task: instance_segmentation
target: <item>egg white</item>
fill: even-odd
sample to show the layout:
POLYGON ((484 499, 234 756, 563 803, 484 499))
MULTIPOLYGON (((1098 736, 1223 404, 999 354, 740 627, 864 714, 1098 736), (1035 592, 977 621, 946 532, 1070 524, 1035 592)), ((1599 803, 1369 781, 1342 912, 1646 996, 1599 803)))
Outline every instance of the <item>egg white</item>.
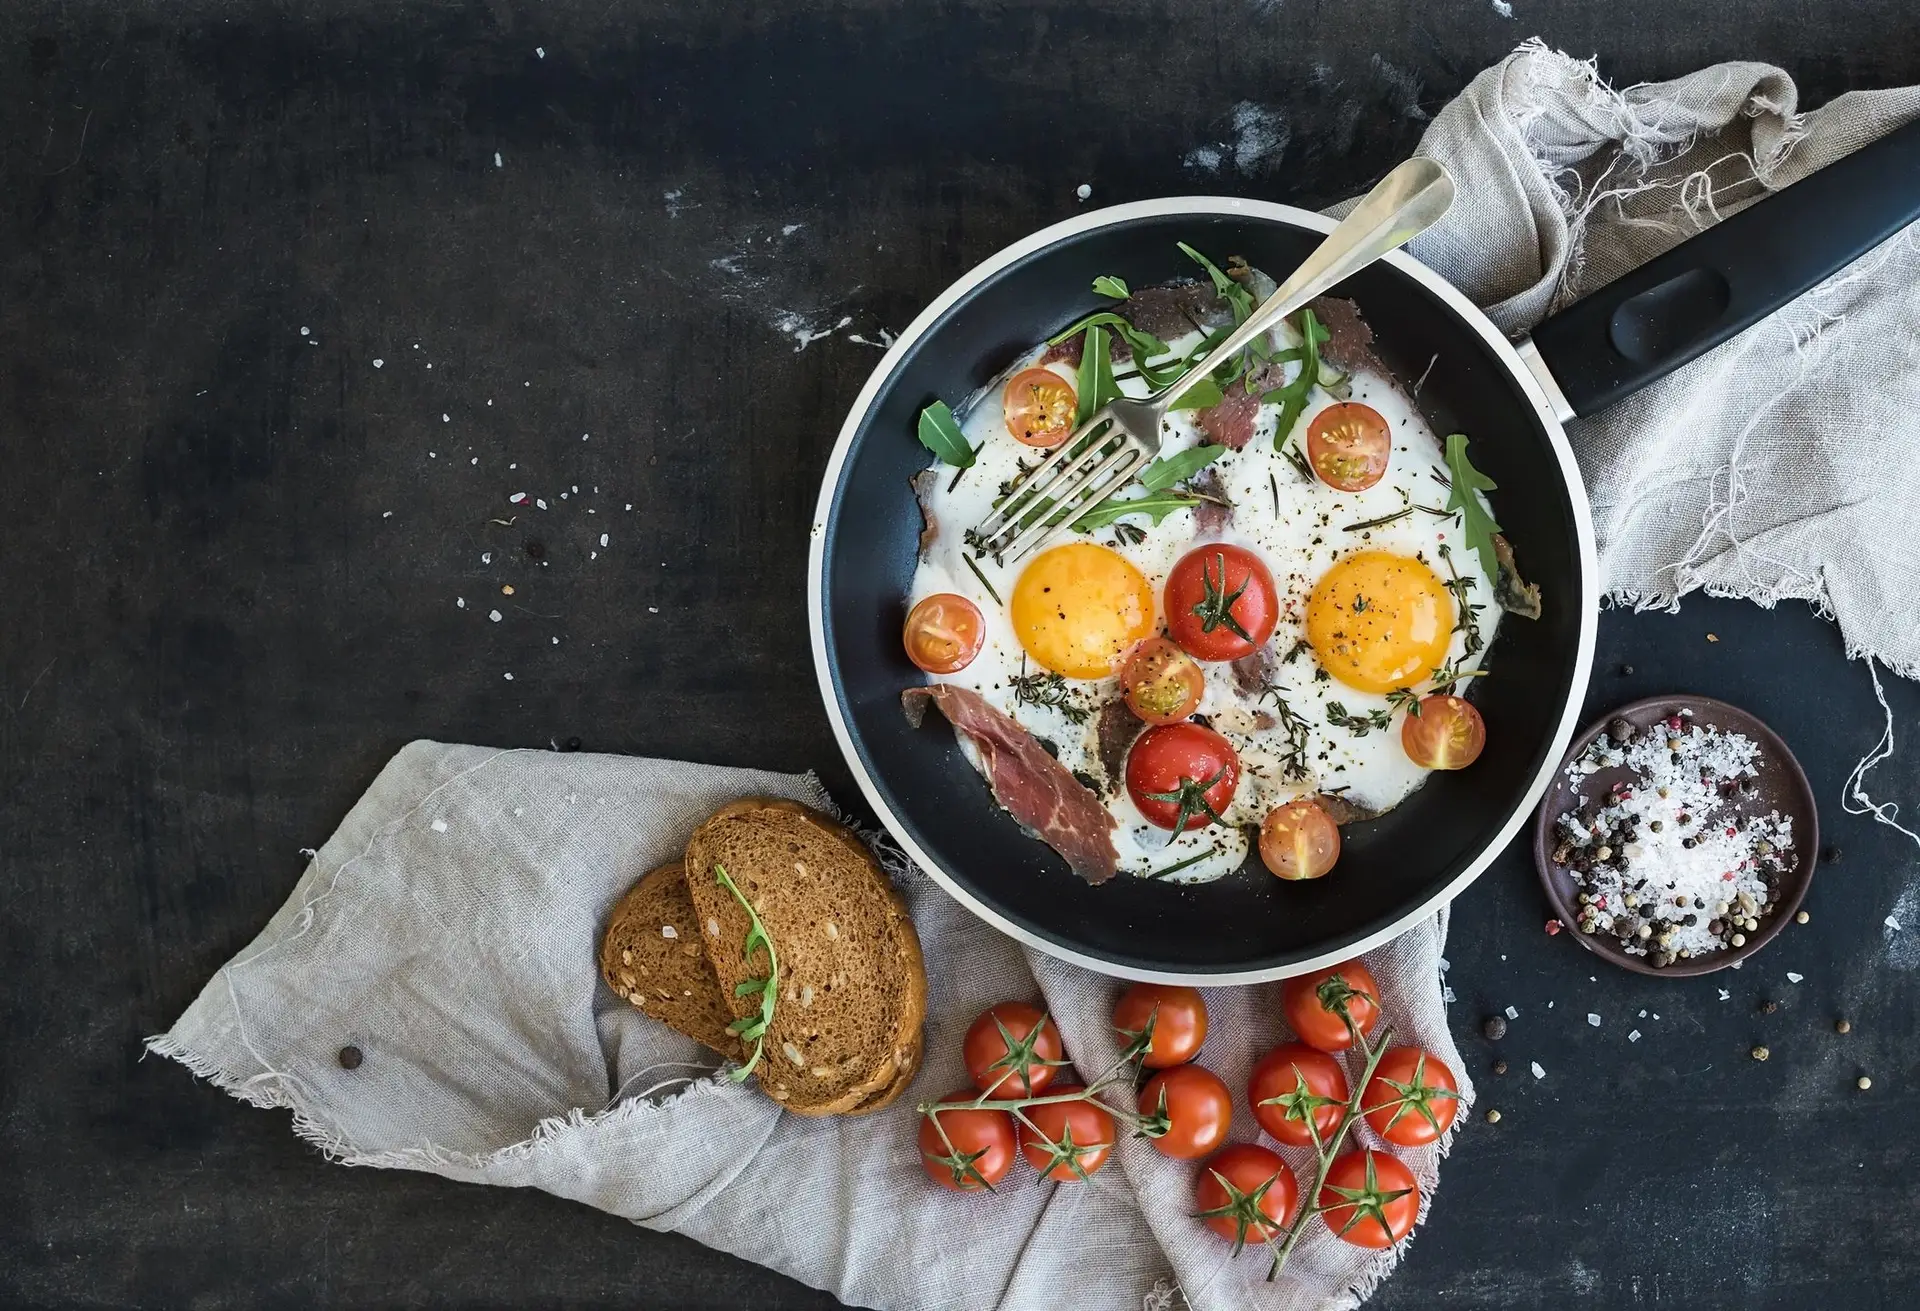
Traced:
MULTIPOLYGON (((1037 349, 968 401, 962 430, 979 454, 964 472, 936 464, 937 483, 924 502, 938 529, 917 566, 910 602, 941 591, 958 593, 978 604, 985 621, 985 647, 965 669, 933 679, 971 688, 1052 747, 1062 765, 1090 780, 1119 827, 1114 835, 1120 871, 1185 883, 1209 882, 1240 867, 1248 853, 1249 833, 1273 807, 1299 795, 1332 791, 1369 810, 1385 812, 1417 788, 1428 774, 1403 751, 1399 711, 1388 727, 1359 734, 1327 722, 1329 702, 1358 717, 1392 708, 1384 695, 1363 692, 1330 678, 1304 646, 1306 602, 1315 584, 1338 559, 1373 548, 1421 558, 1444 583, 1451 575, 1437 548, 1450 543, 1452 568, 1469 583, 1480 637, 1490 645, 1501 614, 1476 552, 1467 550, 1457 516, 1437 516, 1420 510, 1382 526, 1347 532, 1345 526, 1395 513, 1409 505, 1444 508, 1448 495, 1442 444, 1400 388, 1385 375, 1363 370, 1350 378, 1351 399, 1371 406, 1387 420, 1393 436, 1388 472, 1374 488, 1351 494, 1305 478, 1274 446, 1278 406, 1262 405, 1253 438, 1242 451, 1226 451, 1211 464, 1235 510, 1218 539, 1250 547, 1269 565, 1279 593, 1282 614, 1270 643, 1283 656, 1272 679, 1273 693, 1308 724, 1305 773, 1292 777, 1281 763, 1289 744, 1284 727, 1261 728, 1255 717, 1274 705, 1238 691, 1229 664, 1202 662, 1207 688, 1199 710, 1240 754, 1241 778, 1225 822, 1175 836, 1144 821, 1120 779, 1109 779, 1099 758, 1096 726, 1099 708, 1120 695, 1117 677, 1067 681, 1068 700, 1080 719, 1059 707, 1015 699, 1015 678, 1045 671, 1025 658, 1004 604, 1027 560, 1005 567, 966 547, 964 531, 987 518, 1000 491, 1040 454, 1016 441, 1005 427, 1000 394, 1006 378, 1040 357, 1037 349)), ((1137 542, 1124 541, 1111 525, 1083 536, 1113 549, 1141 570, 1154 591, 1156 631, 1164 628, 1160 591, 1174 564, 1200 540, 1193 510, 1181 508, 1156 525, 1142 515, 1123 520, 1146 534, 1137 542)), ((1161 456, 1171 456, 1209 440, 1187 412, 1176 412, 1168 421, 1161 456)), ((1465 656, 1466 635, 1457 626, 1446 657, 1464 671, 1478 667, 1486 652, 1465 656)), ((1334 398, 1317 387, 1292 439, 1303 451, 1305 428, 1334 398)), ((1147 395, 1145 380, 1132 376, 1118 384, 1129 396, 1147 395)), ((1048 366, 1077 386, 1074 369, 1057 361, 1048 366)), ((977 770, 983 762, 962 733, 962 748, 977 770)), ((1183 353, 1199 339, 1196 333, 1169 345, 1183 353)), ((1273 335, 1278 346, 1294 345, 1283 328, 1273 335)))

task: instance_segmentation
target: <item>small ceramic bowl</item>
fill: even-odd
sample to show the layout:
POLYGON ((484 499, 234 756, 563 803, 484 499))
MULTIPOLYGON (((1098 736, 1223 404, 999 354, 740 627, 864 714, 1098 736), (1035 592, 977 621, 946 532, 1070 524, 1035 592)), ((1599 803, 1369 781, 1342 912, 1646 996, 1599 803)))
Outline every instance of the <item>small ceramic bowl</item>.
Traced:
POLYGON ((1752 714, 1723 702, 1691 694, 1646 699, 1623 706, 1591 724, 1575 739, 1538 812, 1534 828, 1535 863, 1543 888, 1566 932, 1593 954, 1633 972, 1659 977, 1693 977, 1726 968, 1755 954, 1772 941, 1797 912, 1808 888, 1819 853, 1818 821, 1814 797, 1802 768, 1781 739, 1752 714), (1684 710, 1692 711, 1692 723, 1743 735, 1760 745, 1755 790, 1732 802, 1731 814, 1763 815, 1773 810, 1791 818, 1795 863, 1777 891, 1775 911, 1746 936, 1746 943, 1656 968, 1647 957, 1623 952, 1612 935, 1582 933, 1578 927, 1577 887, 1571 871, 1552 862, 1557 817, 1573 807, 1576 785, 1589 796, 1602 795, 1616 782, 1630 779, 1631 771, 1621 767, 1603 769, 1570 782, 1565 771, 1612 722, 1623 717, 1641 731, 1684 710))

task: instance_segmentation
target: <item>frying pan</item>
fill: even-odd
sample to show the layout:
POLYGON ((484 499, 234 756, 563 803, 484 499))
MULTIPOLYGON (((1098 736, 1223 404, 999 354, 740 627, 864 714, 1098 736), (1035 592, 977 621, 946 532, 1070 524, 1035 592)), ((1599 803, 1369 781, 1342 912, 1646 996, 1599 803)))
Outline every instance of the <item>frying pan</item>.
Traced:
POLYGON ((907 481, 930 461, 914 435, 917 413, 936 396, 958 405, 1047 335, 1095 307, 1090 281, 1109 273, 1142 287, 1192 275, 1177 241, 1284 276, 1335 226, 1329 218, 1289 206, 1237 198, 1185 197, 1121 204, 1048 227, 989 258, 942 293, 896 340, 856 398, 828 464, 811 533, 808 604, 817 673, 833 730, 867 801, 907 853, 965 907, 1025 944, 1102 973, 1128 978, 1224 985, 1280 978, 1339 961, 1390 939, 1463 891, 1513 837, 1543 793, 1572 736, 1590 672, 1600 593, 1586 494, 1562 423, 1597 411, 1743 330, 1920 216, 1920 123, 1903 129, 1734 216, 1541 323, 1530 339, 1511 343, 1464 295, 1402 251, 1360 272, 1333 293, 1358 301, 1387 369, 1404 380, 1426 375, 1417 400, 1436 433, 1469 433, 1475 463, 1500 485, 1491 500, 1526 577, 1542 588, 1542 617, 1503 622, 1473 699, 1487 722, 1487 748, 1470 770, 1437 773, 1381 819, 1349 826, 1335 873, 1312 883, 1281 883, 1257 861, 1215 882, 1187 887, 1124 876, 1090 887, 1001 810, 939 716, 914 731, 901 713, 900 691, 923 680, 900 644, 922 520, 907 481))

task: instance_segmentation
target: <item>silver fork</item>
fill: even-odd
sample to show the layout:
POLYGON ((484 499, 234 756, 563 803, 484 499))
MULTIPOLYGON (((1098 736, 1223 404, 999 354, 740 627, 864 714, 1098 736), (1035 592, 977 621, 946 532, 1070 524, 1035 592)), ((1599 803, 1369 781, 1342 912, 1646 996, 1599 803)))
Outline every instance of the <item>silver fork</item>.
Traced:
POLYGON ((1212 352, 1176 380, 1148 398, 1113 400, 1088 418, 1038 466, 1018 482, 991 515, 976 527, 976 544, 1005 562, 1013 562, 1045 545, 1083 512, 1125 487, 1160 451, 1164 421, 1171 408, 1196 384, 1281 321, 1352 274, 1398 248, 1439 219, 1452 203, 1455 187, 1447 171, 1433 159, 1417 158, 1401 163, 1381 180, 1276 291, 1212 352), (1026 522, 1045 499, 1054 504, 1026 522))

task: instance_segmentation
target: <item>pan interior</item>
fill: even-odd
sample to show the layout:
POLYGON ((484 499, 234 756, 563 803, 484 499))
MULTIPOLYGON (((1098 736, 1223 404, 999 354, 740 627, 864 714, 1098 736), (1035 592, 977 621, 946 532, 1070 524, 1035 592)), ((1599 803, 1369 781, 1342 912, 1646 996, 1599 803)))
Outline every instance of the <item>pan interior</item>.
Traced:
POLYGON ((977 901, 1044 944, 1127 973, 1214 975, 1280 972, 1377 935, 1439 897, 1478 858, 1525 802, 1548 760, 1568 705, 1580 697, 1584 578, 1577 513, 1547 429, 1498 350, 1436 293, 1392 265, 1375 265, 1343 285, 1374 329, 1379 357, 1405 383, 1425 376, 1417 400, 1437 433, 1467 432, 1476 464, 1501 486, 1489 496, 1527 578, 1542 588, 1544 612, 1540 620, 1507 619, 1471 696, 1487 720, 1487 749, 1470 770, 1436 774, 1389 815, 1347 828, 1341 860, 1329 878, 1285 885, 1257 862, 1213 883, 1184 888, 1121 876, 1101 887, 1087 886, 998 807, 937 713, 917 732, 901 715, 900 691, 924 680, 903 654, 900 636, 922 522, 907 482, 930 458, 913 434, 919 410, 936 396, 957 405, 1039 340, 1096 306, 1091 280, 1112 273, 1139 287, 1195 274, 1174 243, 1184 240, 1220 260, 1235 254, 1276 275, 1296 266, 1321 239, 1318 232, 1247 214, 1180 213, 1137 216, 1067 236, 996 271, 952 305, 911 344, 879 387, 853 435, 825 526, 821 624, 830 682, 858 760, 890 826, 977 901))

